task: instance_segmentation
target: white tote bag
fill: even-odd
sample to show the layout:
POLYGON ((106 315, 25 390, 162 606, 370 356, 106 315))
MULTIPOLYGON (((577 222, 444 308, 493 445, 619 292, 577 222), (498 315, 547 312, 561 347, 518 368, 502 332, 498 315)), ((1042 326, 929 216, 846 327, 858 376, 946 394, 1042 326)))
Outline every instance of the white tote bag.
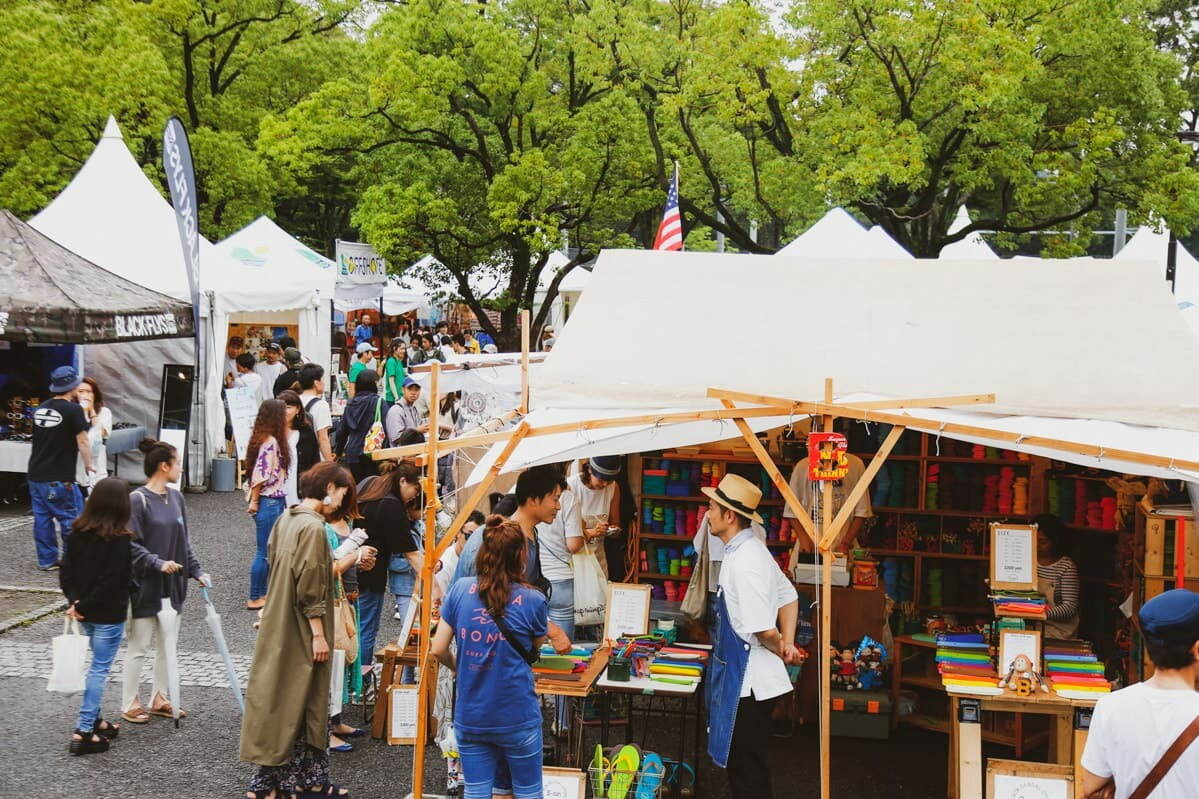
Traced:
POLYGON ((574 585, 574 604, 575 624, 585 626, 604 624, 607 596, 607 580, 596 556, 592 550, 590 544, 584 544, 584 548, 572 556, 572 565, 574 585))
POLYGON ((64 622, 63 633, 52 638, 52 650, 53 660, 52 671, 47 684, 47 691, 71 694, 82 692, 85 687, 87 668, 86 662, 89 645, 89 638, 81 632, 78 622, 68 616, 64 622))
POLYGON ((329 712, 330 716, 336 715, 342 712, 346 661, 345 651, 338 649, 332 649, 330 655, 331 673, 329 699, 329 712))

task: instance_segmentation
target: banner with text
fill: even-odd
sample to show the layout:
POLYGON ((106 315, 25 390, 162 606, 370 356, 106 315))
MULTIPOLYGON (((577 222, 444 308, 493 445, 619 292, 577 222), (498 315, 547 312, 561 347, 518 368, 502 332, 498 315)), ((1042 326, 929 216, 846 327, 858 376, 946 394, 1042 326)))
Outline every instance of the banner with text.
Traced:
POLYGON ((337 301, 376 302, 382 297, 387 280, 387 263, 369 244, 336 240, 336 253, 337 273, 335 293, 337 301))

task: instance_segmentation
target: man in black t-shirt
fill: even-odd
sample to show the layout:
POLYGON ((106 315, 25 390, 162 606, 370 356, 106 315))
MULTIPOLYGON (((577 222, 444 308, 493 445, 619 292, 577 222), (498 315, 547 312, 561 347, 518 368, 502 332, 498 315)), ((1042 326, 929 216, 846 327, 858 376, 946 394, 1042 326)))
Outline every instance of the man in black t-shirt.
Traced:
POLYGON ((299 369, 304 363, 302 353, 294 346, 284 349, 284 361, 287 368, 274 380, 272 397, 277 397, 282 391, 291 389, 299 378, 299 369))
POLYGON ((82 458, 89 477, 95 472, 87 433, 89 425, 83 410, 74 400, 81 378, 72 366, 61 366, 52 371, 49 391, 53 396, 38 407, 33 414, 32 445, 27 477, 34 519, 33 531, 39 570, 58 569, 61 553, 55 533, 55 520, 62 539, 62 551, 66 550, 71 525, 82 509, 82 497, 75 481, 77 456, 82 458))

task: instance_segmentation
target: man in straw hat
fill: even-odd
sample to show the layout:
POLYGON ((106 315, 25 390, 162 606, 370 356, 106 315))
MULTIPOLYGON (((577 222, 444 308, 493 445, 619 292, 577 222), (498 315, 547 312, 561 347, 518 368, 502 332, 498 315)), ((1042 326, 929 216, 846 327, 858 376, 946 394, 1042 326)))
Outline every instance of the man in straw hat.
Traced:
POLYGON ((709 499, 707 518, 712 532, 726 545, 716 598, 716 638, 707 686, 709 713, 709 753, 716 765, 727 769, 731 798, 761 799, 773 796, 766 755, 771 726, 772 700, 793 690, 785 665, 800 663, 800 653, 793 643, 797 616, 797 593, 762 542, 751 529, 751 522, 763 522, 756 510, 761 500, 761 489, 737 474, 727 474, 716 488, 701 489, 709 499))

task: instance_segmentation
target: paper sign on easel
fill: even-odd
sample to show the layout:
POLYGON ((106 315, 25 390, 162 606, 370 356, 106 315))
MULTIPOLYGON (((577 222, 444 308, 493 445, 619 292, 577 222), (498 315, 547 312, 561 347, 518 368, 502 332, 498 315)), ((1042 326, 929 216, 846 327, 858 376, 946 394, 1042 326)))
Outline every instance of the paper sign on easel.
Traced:
POLYGON ((1071 799, 1074 795, 1074 781, 1073 766, 1064 764, 1048 764, 991 758, 988 762, 986 799, 1071 799))
POLYGON ((253 389, 242 387, 225 388, 225 396, 229 411, 234 440, 239 460, 245 460, 254 422, 258 411, 258 405, 253 389))
POLYGON ((1035 525, 1023 525, 992 523, 990 546, 990 585, 992 589, 1005 590, 1031 591, 1036 589, 1036 543, 1037 529, 1035 525))
POLYGON ((615 640, 622 635, 638 636, 648 633, 651 598, 650 585, 613 583, 609 585, 608 598, 603 636, 604 640, 615 640))
POLYGON ((415 744, 417 737, 418 715, 418 685, 393 685, 390 689, 388 728, 388 744, 415 744))
POLYGON ((410 640, 411 634, 419 614, 419 610, 421 602, 421 596, 419 592, 414 592, 408 605, 405 614, 400 635, 397 642, 401 656, 405 651, 410 640))

